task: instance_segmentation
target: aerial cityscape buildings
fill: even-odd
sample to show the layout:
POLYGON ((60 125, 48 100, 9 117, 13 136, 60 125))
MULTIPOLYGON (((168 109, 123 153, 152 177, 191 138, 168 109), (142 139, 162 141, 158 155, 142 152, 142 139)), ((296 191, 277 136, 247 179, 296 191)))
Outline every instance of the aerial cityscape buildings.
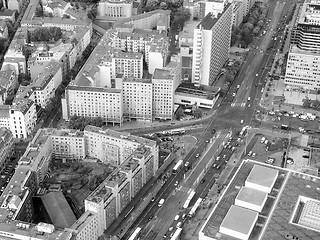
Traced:
POLYGON ((0 239, 41 240, 152 239, 192 239, 196 236, 202 240, 238 239, 242 240, 269 239, 318 240, 320 231, 319 184, 320 125, 318 112, 319 68, 318 20, 320 0, 290 1, 283 0, 258 2, 253 0, 238 1, 212 0, 157 1, 113 0, 87 1, 39 0, 3 0, 0 12, 0 141, 0 239))

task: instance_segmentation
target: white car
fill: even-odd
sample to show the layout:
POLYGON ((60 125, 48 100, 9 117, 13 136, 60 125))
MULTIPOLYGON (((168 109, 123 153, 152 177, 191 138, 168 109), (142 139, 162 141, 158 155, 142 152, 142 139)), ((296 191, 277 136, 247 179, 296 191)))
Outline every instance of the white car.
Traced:
POLYGON ((242 125, 244 122, 243 118, 240 122, 242 125))
POLYGON ((251 156, 252 155, 252 151, 249 151, 248 156, 251 156))
POLYGON ((255 157, 256 155, 256 153, 252 153, 252 157, 255 157))

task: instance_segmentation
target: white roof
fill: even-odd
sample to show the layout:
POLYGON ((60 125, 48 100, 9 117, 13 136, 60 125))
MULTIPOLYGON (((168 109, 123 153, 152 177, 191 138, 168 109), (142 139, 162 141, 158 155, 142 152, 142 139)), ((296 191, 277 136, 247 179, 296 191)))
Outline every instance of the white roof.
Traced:
POLYGON ((263 206, 266 200, 268 194, 265 192, 257 190, 252 188, 246 187, 242 187, 236 198, 236 200, 242 201, 245 202, 259 206, 263 206))
POLYGON ((254 211, 234 205, 232 205, 220 226, 222 228, 228 229, 242 234, 249 235, 250 235, 251 232, 255 224, 258 217, 258 213, 254 211))
POLYGON ((246 180, 246 182, 248 182, 265 187, 272 189, 273 185, 275 182, 279 172, 278 170, 273 169, 259 165, 254 165, 254 166, 246 180))

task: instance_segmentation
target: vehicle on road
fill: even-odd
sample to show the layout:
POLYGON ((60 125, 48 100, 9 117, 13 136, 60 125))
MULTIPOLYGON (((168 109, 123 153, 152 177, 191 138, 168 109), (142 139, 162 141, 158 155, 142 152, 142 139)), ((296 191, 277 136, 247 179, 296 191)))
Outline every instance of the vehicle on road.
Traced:
POLYGON ((202 184, 207 180, 203 179, 199 182, 202 184))
POLYGON ((174 184, 175 187, 177 187, 179 183, 177 180, 174 184))
POLYGON ((196 158, 197 158, 201 155, 199 154, 200 153, 196 154, 196 158))
POLYGON ((183 206, 183 208, 188 208, 190 203, 192 199, 196 193, 193 189, 188 196, 187 200, 186 201, 183 206))
POLYGON ((178 228, 180 228, 182 224, 182 222, 178 222, 176 226, 178 228))
POLYGON ((151 202, 154 202, 155 201, 155 197, 152 197, 151 202))
POLYGON ((141 231, 141 229, 139 226, 133 233, 128 240, 134 240, 138 239, 138 237, 141 231))
POLYGON ((154 216, 152 215, 150 215, 148 219, 150 222, 152 220, 154 216))
POLYGON ((182 228, 178 227, 174 234, 172 236, 170 240, 175 240, 180 239, 181 231, 182 233, 182 228))
POLYGON ((249 98, 246 100, 250 101, 251 99, 251 97, 247 97, 249 98))
POLYGON ((182 159, 178 161, 172 170, 172 173, 175 174, 176 174, 183 165, 183 160, 182 159))
POLYGON ((174 219, 176 221, 178 221, 180 217, 179 215, 176 215, 174 219))
POLYGON ((202 201, 202 198, 199 198, 196 202, 195 204, 190 211, 188 215, 189 217, 193 217, 193 216, 200 205, 202 201))
POLYGON ((161 199, 158 204, 158 207, 160 207, 164 204, 165 200, 166 199, 161 199))

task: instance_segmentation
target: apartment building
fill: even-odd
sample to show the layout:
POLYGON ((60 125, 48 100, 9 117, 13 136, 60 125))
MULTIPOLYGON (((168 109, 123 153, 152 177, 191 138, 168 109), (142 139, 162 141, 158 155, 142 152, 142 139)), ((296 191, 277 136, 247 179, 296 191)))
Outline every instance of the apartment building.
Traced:
POLYGON ((57 61, 52 61, 45 67, 43 72, 41 72, 38 76, 33 79, 31 84, 32 86, 32 90, 34 91, 33 95, 35 104, 44 108, 46 107, 50 99, 51 98, 55 96, 55 92, 59 85, 61 84, 62 80, 62 71, 60 63, 56 62, 57 61))
POLYGON ((54 17, 57 17, 62 18, 66 13, 69 8, 71 8, 71 4, 68 2, 67 2, 60 0, 51 0, 47 1, 42 1, 43 9, 43 11, 47 13, 51 13, 54 17))
POLYGON ((205 1, 205 15, 203 16, 207 16, 207 14, 211 13, 215 18, 219 16, 217 15, 221 13, 224 11, 225 3, 227 1, 223 0, 207 0, 209 1, 205 1))
POLYGON ((10 115, 9 113, 10 119, 9 118, 10 124, 10 129, 15 138, 26 138, 31 135, 36 124, 37 117, 36 112, 36 106, 34 102, 32 100, 28 99, 18 99, 16 98, 13 103, 12 106, 11 105, 9 109, 10 115))
POLYGON ((234 2, 233 17, 233 25, 237 27, 243 22, 243 19, 245 15, 245 8, 246 6, 244 1, 236 1, 234 2))
POLYGON ((26 59, 22 51, 22 46, 23 46, 28 42, 26 42, 28 34, 26 29, 22 28, 18 28, 13 38, 5 55, 4 54, 4 58, 1 70, 6 69, 8 65, 13 67, 15 70, 17 75, 20 73, 25 73, 26 71, 26 59))
POLYGON ((290 88, 306 89, 319 90, 320 88, 320 57, 318 53, 299 49, 296 45, 291 45, 288 56, 286 69, 285 80, 285 84, 290 88))
POLYGON ((17 76, 15 71, 9 68, 8 69, 0 71, 0 105, 6 104, 5 103, 5 101, 8 95, 14 92, 18 85, 18 76, 17 76))
POLYGON ((171 74, 169 70, 161 69, 156 69, 153 76, 152 80, 153 90, 153 116, 155 119, 159 119, 172 120, 174 111, 174 89, 175 91, 174 75, 171 74))
MULTIPOLYGON (((158 150, 156 145, 154 141, 150 141, 147 139, 131 135, 125 132, 120 133, 109 129, 103 131, 99 128, 92 126, 87 126, 84 131, 84 134, 87 142, 86 155, 89 156, 94 157, 100 160, 105 163, 110 163, 117 166, 123 163, 140 145, 144 145, 151 148, 152 154, 158 157, 158 150)), ((158 163, 155 164, 155 169, 159 168, 158 167, 158 163)))
POLYGON ((198 24, 194 30, 193 55, 193 63, 192 82, 198 85, 210 85, 214 83, 222 67, 228 59, 230 47, 230 43, 232 24, 232 20, 233 4, 226 3, 223 12, 215 16, 211 13, 207 14, 205 18, 198 24))
POLYGON ((99 117, 103 118, 106 123, 117 124, 122 124, 123 120, 123 104, 122 91, 121 89, 105 88, 98 88, 82 86, 77 86, 69 85, 66 89, 66 94, 64 107, 68 118, 75 115, 79 116, 92 117, 99 117))
POLYGON ((11 132, 8 128, 2 127, 0 127, 0 170, 2 171, 8 161, 13 154, 13 146, 14 148, 13 136, 11 132))
POLYGON ((171 11, 167 10, 158 9, 150 12, 144 13, 120 20, 115 22, 114 28, 123 27, 128 27, 136 29, 148 29, 150 30, 155 29, 159 31, 167 31, 167 30, 170 26, 170 12, 171 11))
POLYGON ((291 43, 297 45, 298 49, 315 52, 320 52, 320 35, 319 31, 320 27, 320 22, 319 18, 320 14, 319 9, 320 5, 320 1, 314 0, 306 0, 300 7, 299 14, 295 22, 294 26, 292 30, 291 43))
POLYGON ((59 43, 59 44, 49 49, 43 49, 43 47, 39 47, 36 51, 32 53, 28 60, 27 64, 27 68, 32 80, 45 70, 45 67, 52 61, 56 61, 60 63, 62 70, 62 75, 64 79, 69 72, 74 66, 78 56, 79 55, 77 47, 70 43, 59 43))
POLYGON ((123 78, 123 104, 124 118, 130 120, 134 120, 141 121, 139 120, 148 121, 152 121, 153 117, 153 113, 152 109, 153 105, 153 98, 152 100, 153 92, 153 85, 151 79, 141 79, 123 78))
POLYGON ((146 182, 154 175, 153 171, 154 167, 154 158, 148 148, 140 147, 117 169, 93 192, 85 199, 85 207, 86 211, 91 211, 96 213, 98 221, 96 228, 98 232, 102 232, 118 217, 121 212, 138 192, 139 192, 146 182))
POLYGON ((164 31, 149 30, 139 29, 130 29, 118 27, 115 31, 111 33, 113 39, 112 43, 115 49, 121 49, 122 51, 131 52, 138 52, 143 53, 144 59, 148 66, 148 72, 153 75, 155 68, 163 68, 166 64, 169 52, 169 40, 164 31))
MULTIPOLYGON (((151 178, 158 168, 158 147, 155 141, 150 140, 131 135, 128 133, 109 130, 103 131, 99 128, 87 126, 84 132, 67 129, 39 129, 19 161, 16 171, 2 195, 0 203, 0 236, 18 239, 53 240, 67 240, 71 239, 84 240, 96 240, 115 219, 132 199, 151 178), (87 147, 91 148, 95 145, 100 146, 100 152, 105 144, 112 146, 118 146, 121 164, 85 199, 85 213, 68 228, 57 228, 51 224, 41 222, 37 224, 31 223, 33 217, 32 198, 48 171, 48 167, 52 157, 64 160, 79 160, 85 157, 92 158, 96 156, 91 154, 91 150, 87 151, 87 147)), ((109 155, 110 149, 104 154, 109 155)))
POLYGON ((113 52, 112 61, 112 75, 114 79, 118 74, 123 74, 124 77, 137 78, 142 78, 143 74, 143 55, 142 53, 130 52, 123 52, 120 50, 116 50, 113 52))
POLYGON ((98 3, 98 11, 99 17, 104 17, 123 18, 128 18, 132 16, 133 14, 133 1, 129 0, 103 0, 98 3))
POLYGON ((52 156, 55 159, 61 159, 65 161, 70 161, 81 160, 85 158, 85 141, 83 132, 81 132, 77 130, 66 129, 62 129, 60 130, 52 131, 51 135, 50 136, 51 140, 52 156))

